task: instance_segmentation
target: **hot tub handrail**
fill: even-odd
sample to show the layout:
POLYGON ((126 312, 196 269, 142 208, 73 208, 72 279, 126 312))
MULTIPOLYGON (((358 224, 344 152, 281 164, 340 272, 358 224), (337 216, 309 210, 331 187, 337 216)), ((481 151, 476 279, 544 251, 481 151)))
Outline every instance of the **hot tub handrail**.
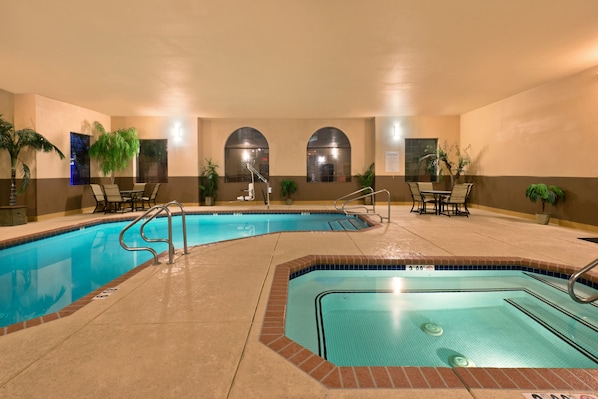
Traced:
POLYGON ((186 229, 185 214, 184 209, 181 204, 176 201, 172 201, 166 204, 159 204, 154 206, 129 223, 121 232, 119 236, 120 245, 126 250, 131 251, 139 251, 146 250, 152 253, 154 260, 154 265, 159 264, 158 255, 156 251, 150 247, 130 247, 125 244, 124 239, 124 235, 126 231, 143 219, 145 219, 140 228, 140 236, 147 242, 163 242, 168 244, 169 260, 168 264, 172 264, 174 261, 174 246, 172 236, 172 215, 168 207, 172 205, 178 205, 181 209, 184 246, 184 254, 188 254, 187 244, 186 229), (145 235, 144 230, 145 226, 163 212, 167 214, 168 222, 168 238, 150 238, 145 235))
POLYGON ((598 300, 598 294, 587 298, 581 298, 576 295, 574 291, 574 285, 579 278, 590 270, 598 265, 598 258, 593 261, 580 270, 575 273, 571 275, 568 281, 568 293, 571 298, 576 302, 581 303, 589 303, 598 300))

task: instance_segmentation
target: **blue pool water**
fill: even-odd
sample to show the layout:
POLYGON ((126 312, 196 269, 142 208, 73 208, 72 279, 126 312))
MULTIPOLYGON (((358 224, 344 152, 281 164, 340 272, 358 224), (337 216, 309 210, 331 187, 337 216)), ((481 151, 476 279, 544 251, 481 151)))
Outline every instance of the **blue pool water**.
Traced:
MULTIPOLYGON (((395 271, 314 271, 290 280, 286 332, 288 337, 339 366, 393 366, 539 368, 598 368, 598 307, 573 302, 564 291, 566 280, 517 271, 433 271, 429 272, 395 271)), ((596 292, 588 287, 583 287, 588 295, 596 292)))
MULTIPOLYGON (((152 255, 147 251, 130 252, 123 249, 119 242, 119 233, 129 222, 105 223, 6 249, 0 251, 0 327, 55 312, 120 276, 146 261, 152 259, 152 255)), ((248 214, 186 215, 188 246, 247 237, 282 231, 323 231, 364 228, 368 225, 357 217, 334 214, 248 214)), ((144 230, 148 238, 165 238, 167 234, 167 219, 161 218, 150 222, 144 230)), ((130 247, 149 245, 139 237, 139 231, 133 228, 125 234, 124 240, 130 247)), ((173 217, 173 238, 176 248, 183 247, 181 217, 173 217)), ((155 243, 150 245, 159 253, 167 251, 167 244, 155 243)))

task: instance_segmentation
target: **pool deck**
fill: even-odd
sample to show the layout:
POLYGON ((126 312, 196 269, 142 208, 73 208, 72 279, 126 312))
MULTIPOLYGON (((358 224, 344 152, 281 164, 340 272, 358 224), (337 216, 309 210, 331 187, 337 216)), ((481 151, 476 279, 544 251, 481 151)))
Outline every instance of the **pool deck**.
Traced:
MULTIPOLYGON (((580 268, 598 257, 598 244, 577 239, 581 237, 598 237, 598 233, 552 225, 542 226, 534 221, 473 208, 469 218, 409 213, 410 206, 391 206, 391 222, 363 232, 299 232, 281 233, 190 248, 190 255, 178 256, 175 263, 146 267, 117 284, 118 290, 103 300, 94 300, 69 316, 0 336, 0 398, 226 398, 235 399, 264 398, 405 398, 492 399, 523 398, 523 392, 598 393, 598 372, 582 376, 574 371, 564 377, 573 384, 566 390, 545 380, 537 382, 544 389, 532 389, 513 383, 517 378, 531 382, 537 377, 524 370, 509 378, 512 388, 499 388, 500 383, 474 369, 439 375, 447 383, 447 388, 428 388, 437 385, 425 377, 425 370, 407 369, 399 379, 385 371, 385 379, 365 377, 355 373, 347 377, 353 383, 342 388, 329 389, 294 362, 305 363, 277 353, 260 341, 276 266, 310 255, 444 258, 450 256, 477 257, 521 257, 580 268)), ((99 214, 83 214, 10 227, 0 227, 0 242, 97 219, 106 219, 115 216, 99 214)), ((210 212, 222 211, 265 210, 264 205, 211 207, 210 212)), ((294 205, 270 207, 275 210, 333 209, 332 207, 294 205)), ((187 211, 207 209, 187 207, 187 211)))

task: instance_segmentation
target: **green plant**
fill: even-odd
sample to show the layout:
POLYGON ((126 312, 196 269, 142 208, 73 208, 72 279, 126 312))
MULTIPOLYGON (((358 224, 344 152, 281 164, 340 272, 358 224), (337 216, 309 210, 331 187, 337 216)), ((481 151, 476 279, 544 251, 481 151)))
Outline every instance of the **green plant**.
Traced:
POLYGON ((536 203, 539 199, 541 201, 542 209, 542 213, 545 213, 545 208, 546 202, 554 206, 559 200, 563 201, 565 198, 565 193, 562 189, 557 186, 553 185, 548 185, 541 183, 537 184, 531 184, 526 190, 525 194, 527 198, 529 198, 532 203, 536 203))
POLYGON ((295 181, 290 179, 285 179, 281 181, 281 194, 283 198, 287 198, 287 199, 291 198, 291 195, 294 194, 297 190, 297 185, 295 181))
POLYGON ((214 164, 211 159, 206 159, 206 163, 202 169, 200 176, 200 189, 202 194, 202 198, 209 197, 215 198, 215 195, 218 188, 218 182, 219 176, 217 171, 218 165, 214 164))
POLYGON ((470 145, 461 150, 455 142, 450 147, 446 141, 442 145, 436 149, 426 148, 424 156, 420 158, 420 162, 426 162, 426 170, 435 172, 437 167, 440 167, 439 173, 442 179, 443 173, 442 164, 447 171, 451 179, 451 188, 454 186, 455 182, 460 176, 464 174, 466 167, 471 164, 471 159, 467 151, 469 150, 470 145), (452 155, 454 151, 454 156, 452 155))
POLYGON ((362 188, 366 188, 368 187, 373 188, 375 181, 375 163, 372 163, 366 170, 363 174, 357 174, 356 177, 359 184, 362 188))
POLYGON ((16 194, 22 194, 27 188, 30 181, 30 170, 27 164, 18 158, 21 150, 28 147, 37 151, 50 152, 54 151, 59 155, 60 159, 64 159, 64 154, 54 145, 47 140, 44 136, 32 129, 27 128, 25 129, 15 130, 14 125, 11 123, 2 119, 0 114, 0 150, 6 150, 10 154, 11 170, 11 185, 9 201, 10 206, 16 206, 16 194), (22 165, 23 179, 20 189, 16 189, 16 175, 17 165, 20 160, 22 165))
POLYGON ((100 133, 98 139, 89 149, 89 154, 92 159, 96 159, 104 176, 110 176, 112 184, 114 181, 114 172, 125 169, 129 160, 133 158, 139 149, 139 141, 137 135, 137 130, 133 128, 120 129, 113 132, 107 132, 101 124, 97 120, 94 124, 94 129, 100 133))

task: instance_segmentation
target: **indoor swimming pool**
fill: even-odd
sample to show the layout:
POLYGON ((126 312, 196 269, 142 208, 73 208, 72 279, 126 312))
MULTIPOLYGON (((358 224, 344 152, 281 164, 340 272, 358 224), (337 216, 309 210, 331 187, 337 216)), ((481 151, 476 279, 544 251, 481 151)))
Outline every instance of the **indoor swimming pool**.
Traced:
MULTIPOLYGON (((566 280, 557 277, 516 270, 483 270, 461 271, 437 270, 431 265, 400 270, 314 270, 297 276, 293 275, 288 283, 288 299, 285 329, 286 336, 336 366, 490 367, 500 368, 598 368, 598 306, 575 303, 566 293, 566 280)), ((596 294, 596 290, 581 285, 578 290, 583 296, 596 294)))
MULTIPOLYGON (((146 251, 129 252, 120 247, 119 234, 130 221, 122 221, 83 227, 77 230, 0 250, 0 327, 55 312, 122 275, 152 258, 151 253, 146 251)), ((271 213, 251 214, 231 213, 186 215, 188 246, 191 246, 285 231, 313 231, 358 230, 369 226, 359 217, 335 213, 305 213, 271 213)), ((159 218, 146 225, 145 234, 150 238, 166 238, 167 218, 159 218)), ((183 244, 181 218, 173 217, 173 239, 175 248, 181 248, 183 244)), ((124 241, 129 246, 149 246, 141 238, 138 230, 132 229, 125 234, 124 241)), ((166 243, 151 243, 150 246, 160 253, 168 250, 166 243)))

